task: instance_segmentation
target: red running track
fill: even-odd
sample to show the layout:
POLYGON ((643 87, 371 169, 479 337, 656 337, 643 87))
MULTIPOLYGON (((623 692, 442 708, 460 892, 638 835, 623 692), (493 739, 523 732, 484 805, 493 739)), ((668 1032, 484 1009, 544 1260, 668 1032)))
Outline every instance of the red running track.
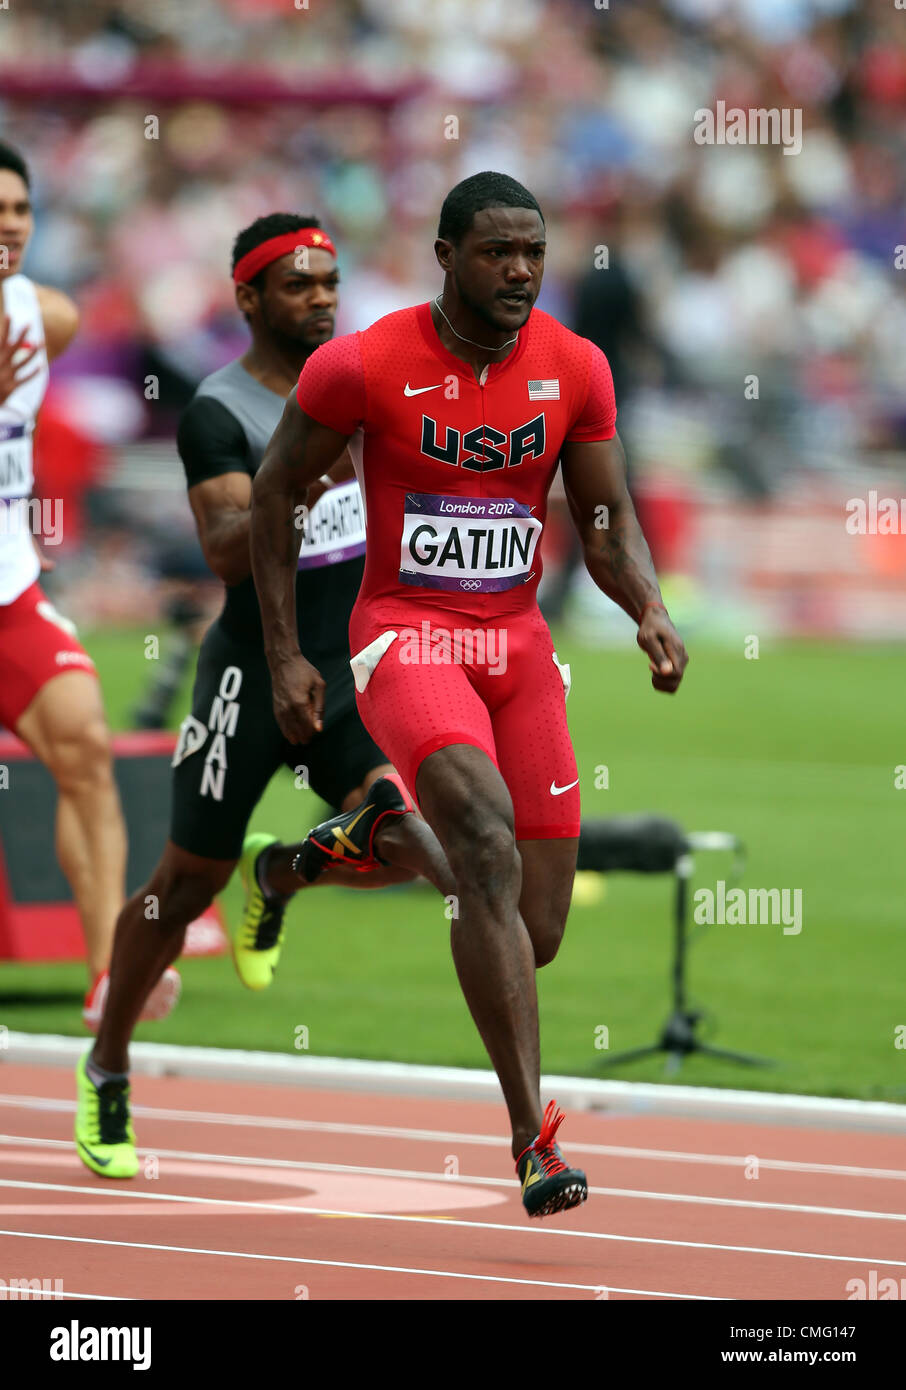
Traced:
POLYGON ((590 1112, 570 1112, 561 1132, 564 1153, 588 1173, 590 1196, 583 1208, 538 1222, 526 1218, 509 1156, 503 1105, 140 1076, 133 1083, 134 1120, 144 1171, 129 1183, 100 1179, 80 1164, 72 1145, 73 1081, 66 1069, 0 1066, 0 1277, 62 1279, 65 1295, 76 1298, 465 1300, 580 1299, 847 1299, 849 1280, 893 1279, 906 1297, 906 1137, 883 1134, 590 1112))

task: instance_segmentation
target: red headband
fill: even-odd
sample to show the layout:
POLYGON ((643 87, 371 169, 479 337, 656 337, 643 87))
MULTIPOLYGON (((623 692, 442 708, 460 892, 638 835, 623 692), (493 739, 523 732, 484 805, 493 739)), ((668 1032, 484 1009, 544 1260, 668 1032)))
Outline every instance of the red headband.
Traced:
POLYGON ((304 228, 276 236, 262 243, 250 251, 239 260, 233 272, 234 283, 248 283, 264 268, 283 256, 302 247, 310 247, 324 250, 336 257, 336 249, 328 235, 322 230, 315 228, 304 228))

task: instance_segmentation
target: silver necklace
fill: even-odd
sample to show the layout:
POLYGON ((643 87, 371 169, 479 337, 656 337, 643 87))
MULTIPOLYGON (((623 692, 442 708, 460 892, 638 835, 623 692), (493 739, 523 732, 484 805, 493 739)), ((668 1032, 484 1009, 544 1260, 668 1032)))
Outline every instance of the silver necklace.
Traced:
POLYGON ((478 347, 486 352, 494 352, 499 351, 518 342, 519 332, 513 338, 496 348, 481 344, 467 338, 459 334, 450 321, 443 308, 440 302, 440 295, 438 295, 434 302, 438 308, 442 316, 456 337, 460 340, 471 345, 478 347))

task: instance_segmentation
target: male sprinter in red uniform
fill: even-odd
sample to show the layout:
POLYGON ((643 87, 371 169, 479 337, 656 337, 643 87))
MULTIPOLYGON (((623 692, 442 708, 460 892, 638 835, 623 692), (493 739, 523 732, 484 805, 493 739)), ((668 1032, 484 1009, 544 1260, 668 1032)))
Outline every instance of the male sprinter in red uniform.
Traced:
POLYGON ((537 546, 552 478, 559 461, 572 514, 584 542, 586 564, 596 583, 638 623, 638 643, 648 655, 655 689, 673 692, 679 685, 688 657, 663 605, 651 559, 627 491, 610 372, 602 352, 532 307, 541 286, 545 249, 545 220, 529 190, 504 175, 484 172, 457 185, 444 201, 435 251, 446 278, 438 300, 386 316, 366 331, 323 345, 306 363, 253 484, 252 559, 278 721, 288 739, 305 743, 320 726, 325 682, 298 649, 293 582, 299 542, 293 510, 360 428, 363 448, 356 460, 366 500, 367 548, 363 582, 349 628, 361 717, 411 788, 447 856, 456 883, 459 913, 452 926, 452 949, 461 986, 502 1086, 512 1124, 512 1149, 527 1211, 537 1217, 574 1206, 588 1195, 585 1174, 566 1165, 555 1141, 561 1118, 552 1101, 542 1118, 535 968, 554 959, 570 903, 579 829, 579 778, 565 719, 565 679, 535 599, 541 569, 537 546))
MULTIPOLYGON (((0 723, 14 732, 49 770, 57 786, 56 849, 60 865, 70 885, 83 927, 90 984, 82 1014, 87 1027, 95 1029, 103 1009, 115 924, 125 894, 126 834, 113 769, 110 739, 94 663, 77 640, 74 627, 47 600, 38 582, 41 570, 54 567, 38 553, 31 524, 32 440, 36 417, 48 385, 48 363, 64 351, 78 329, 76 305, 61 291, 33 283, 20 269, 34 225, 28 168, 18 152, 0 143, 0 245, 6 253, 0 261, 0 723)), ((179 997, 179 975, 172 969, 164 973, 143 1005, 145 1018, 164 1018, 179 997)))

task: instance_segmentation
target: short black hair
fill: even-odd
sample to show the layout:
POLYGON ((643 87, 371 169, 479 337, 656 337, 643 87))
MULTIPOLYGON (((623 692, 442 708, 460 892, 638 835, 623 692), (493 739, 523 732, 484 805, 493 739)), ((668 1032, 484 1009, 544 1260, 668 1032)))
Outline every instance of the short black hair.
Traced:
POLYGON ((476 213, 489 207, 517 207, 535 210, 544 222, 540 206, 532 193, 518 181, 507 175, 490 171, 484 171, 464 179, 449 192, 442 206, 438 230, 438 238, 457 244, 472 227, 476 213))
MULTIPOLYGON (((305 229, 319 229, 322 225, 317 217, 286 213, 273 213, 257 219, 237 235, 232 252, 231 271, 235 271, 236 266, 243 257, 263 243, 275 237, 305 229)), ((263 277, 266 272, 267 267, 249 282, 255 288, 260 290, 263 284, 263 277)))
POLYGON ((27 189, 31 187, 28 169, 24 159, 17 151, 7 144, 0 142, 0 169, 7 169, 19 175, 23 181, 27 189))

